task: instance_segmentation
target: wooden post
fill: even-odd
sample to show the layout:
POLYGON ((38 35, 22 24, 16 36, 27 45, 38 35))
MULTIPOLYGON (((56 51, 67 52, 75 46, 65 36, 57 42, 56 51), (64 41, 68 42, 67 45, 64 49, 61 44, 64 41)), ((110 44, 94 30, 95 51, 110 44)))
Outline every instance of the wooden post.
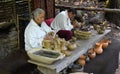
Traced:
POLYGON ((111 12, 106 12, 105 14, 105 18, 109 21, 117 25, 118 26, 120 26, 120 13, 119 9, 120 11, 119 6, 120 8, 119 2, 120 0, 109 0, 109 1, 106 7, 108 8, 117 9, 119 10, 111 12))
POLYGON ((38 7, 43 9, 44 11, 45 9, 46 14, 46 18, 49 18, 54 17, 55 13, 55 8, 54 4, 55 6, 55 1, 53 0, 33 0, 33 5, 34 9, 38 8, 38 7))
POLYGON ((53 18, 55 15, 55 0, 46 0, 46 18, 53 18))

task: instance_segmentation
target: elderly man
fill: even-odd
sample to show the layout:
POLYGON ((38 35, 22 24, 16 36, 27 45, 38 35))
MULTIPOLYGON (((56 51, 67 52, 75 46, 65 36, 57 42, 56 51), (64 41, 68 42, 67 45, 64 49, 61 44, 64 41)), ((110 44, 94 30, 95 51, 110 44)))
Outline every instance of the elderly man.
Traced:
POLYGON ((71 19, 75 16, 76 12, 76 10, 72 8, 71 8, 65 11, 60 12, 55 18, 53 22, 51 24, 51 28, 55 30, 55 32, 60 36, 58 37, 65 38, 67 40, 71 39, 72 35, 72 34, 71 30, 76 26, 71 24, 71 20, 69 19, 71 19))
POLYGON ((45 15, 45 11, 39 8, 38 8, 34 10, 32 14, 32 18, 30 22, 27 27, 26 27, 24 36, 25 38, 25 50, 28 51, 31 49, 36 48, 42 48, 42 41, 45 39, 51 39, 52 37, 52 33, 51 35, 49 34, 54 32, 55 31, 51 30, 51 28, 47 26, 47 25, 44 21, 45 15))

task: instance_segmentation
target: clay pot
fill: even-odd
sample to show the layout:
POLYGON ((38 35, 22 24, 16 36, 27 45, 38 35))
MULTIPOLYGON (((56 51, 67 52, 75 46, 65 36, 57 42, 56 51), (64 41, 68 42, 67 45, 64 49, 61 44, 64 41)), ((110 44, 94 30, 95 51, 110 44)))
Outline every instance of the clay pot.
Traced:
POLYGON ((92 53, 91 54, 90 52, 89 57, 92 59, 96 57, 96 53, 94 52, 92 53))
POLYGON ((76 37, 72 37, 72 42, 74 42, 78 39, 76 37))
POLYGON ((61 50, 61 52, 67 56, 67 57, 71 55, 73 53, 71 51, 65 50, 61 50))
POLYGON ((45 49, 50 49, 51 47, 51 40, 43 40, 42 44, 45 49))
POLYGON ((95 53, 94 48, 92 48, 88 51, 89 55, 88 55, 91 59, 95 58, 96 54, 96 51, 95 53))
POLYGON ((102 48, 102 44, 100 43, 96 43, 96 45, 94 49, 94 51, 98 54, 102 54, 103 50, 102 48))
POLYGON ((102 45, 103 48, 107 48, 108 46, 108 42, 103 42, 102 45))
POLYGON ((79 59, 78 61, 78 65, 79 63, 83 68, 85 66, 86 62, 84 59, 79 59))
POLYGON ((84 59, 84 61, 87 57, 84 55, 82 55, 78 58, 80 59, 84 59))
POLYGON ((68 49, 72 51, 76 49, 75 48, 78 46, 74 43, 71 43, 68 45, 68 49))
POLYGON ((102 43, 102 47, 105 48, 109 47, 108 46, 111 42, 111 40, 105 39, 107 40, 104 40, 100 43, 102 43))
POLYGON ((60 43, 61 41, 60 45, 60 49, 63 50, 67 50, 66 43, 65 39, 61 39, 60 43))
POLYGON ((91 48, 88 52, 89 54, 94 53, 94 48, 91 48))

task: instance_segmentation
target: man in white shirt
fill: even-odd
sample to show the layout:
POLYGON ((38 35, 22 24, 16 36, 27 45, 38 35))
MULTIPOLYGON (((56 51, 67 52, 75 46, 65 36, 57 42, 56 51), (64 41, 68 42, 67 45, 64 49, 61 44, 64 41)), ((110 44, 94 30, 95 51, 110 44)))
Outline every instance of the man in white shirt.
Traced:
POLYGON ((47 25, 44 21, 45 15, 45 11, 39 8, 38 8, 34 10, 32 14, 32 18, 30 22, 27 27, 26 27, 24 36, 25 38, 25 50, 28 51, 31 49, 36 48, 42 48, 42 41, 45 39, 51 39, 52 37, 52 35, 49 35, 47 34, 51 32, 52 33, 55 31, 51 30, 52 29, 48 26, 47 25))
POLYGON ((75 26, 71 24, 71 20, 70 19, 74 17, 76 13, 76 10, 72 8, 69 9, 65 11, 60 12, 55 18, 53 22, 51 24, 51 28, 55 30, 55 31, 59 36, 60 37, 65 38, 67 40, 71 39, 72 35, 72 32, 71 31, 74 27, 75 26))

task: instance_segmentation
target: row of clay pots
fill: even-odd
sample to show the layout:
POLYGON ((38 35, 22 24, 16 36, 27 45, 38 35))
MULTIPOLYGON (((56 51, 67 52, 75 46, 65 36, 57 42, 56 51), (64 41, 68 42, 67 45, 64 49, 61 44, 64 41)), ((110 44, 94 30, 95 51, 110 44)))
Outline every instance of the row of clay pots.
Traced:
MULTIPOLYGON (((107 39, 101 41, 97 43, 96 43, 95 47, 89 50, 88 52, 88 56, 91 60, 92 59, 96 57, 96 54, 102 54, 103 53, 103 49, 108 47, 108 46, 111 42, 111 40, 107 39)), ((83 54, 83 55, 80 56, 78 60, 78 64, 80 64, 83 68, 85 66, 86 62, 86 60, 87 56, 83 54)))
POLYGON ((98 54, 102 54, 103 53, 103 49, 107 48, 108 46, 111 42, 112 41, 108 39, 104 39, 106 40, 103 40, 97 43, 96 44, 94 48, 94 51, 98 54))
POLYGON ((88 56, 86 55, 81 55, 78 60, 78 64, 80 64, 83 68, 85 66, 87 58, 93 59, 94 57, 95 59, 96 53, 93 49, 90 49, 89 54, 88 52, 88 56))

